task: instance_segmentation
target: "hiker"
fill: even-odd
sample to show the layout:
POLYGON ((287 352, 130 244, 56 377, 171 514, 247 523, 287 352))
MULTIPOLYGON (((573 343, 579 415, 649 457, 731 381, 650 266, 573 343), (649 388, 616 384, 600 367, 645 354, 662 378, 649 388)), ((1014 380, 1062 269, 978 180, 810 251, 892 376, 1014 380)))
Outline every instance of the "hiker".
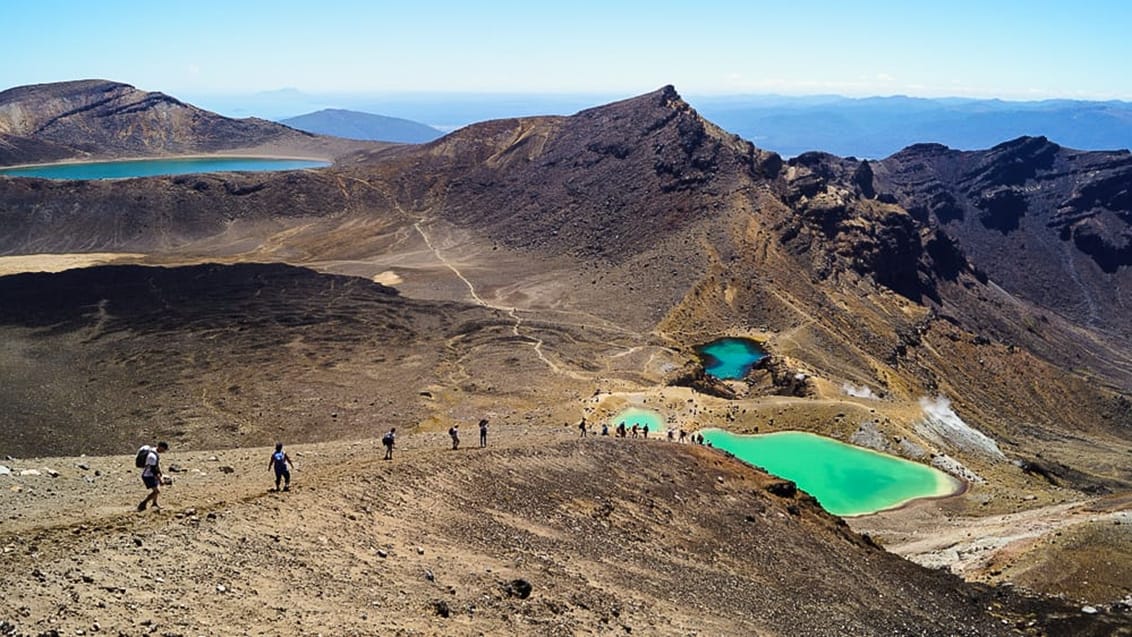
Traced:
POLYGON ((631 430, 631 434, 633 438, 637 438, 639 435, 639 426, 636 422, 632 426, 631 430))
POLYGON ((675 432, 673 428, 669 428, 667 431, 667 438, 669 442, 674 442, 675 432))
POLYGON ((642 428, 643 436, 646 440, 648 438, 649 428, 648 423, 644 424, 642 428))
POLYGON ((451 427, 448 432, 451 438, 452 442, 452 449, 457 451, 459 444, 459 439, 458 424, 451 427))
POLYGON ((580 437, 587 437, 587 425, 585 417, 583 417, 580 422, 578 426, 580 433, 580 437))
POLYGON ((394 427, 383 435, 382 440, 382 444, 385 448, 385 453, 384 460, 392 460, 393 450, 395 443, 395 436, 396 428, 394 427))
POLYGON ((486 447, 487 443, 488 427, 488 419, 481 419, 479 422, 479 431, 480 447, 482 448, 486 447))
POLYGON ((607 422, 602 424, 601 432, 601 436, 608 436, 609 434, 609 430, 607 422))
POLYGON ((616 431, 618 437, 622 438, 626 438, 626 429, 624 421, 621 421, 618 425, 616 431))
POLYGON ((168 444, 162 441, 157 443, 156 447, 143 446, 138 452, 136 464, 143 468, 141 476, 143 483, 151 492, 137 506, 138 511, 145 511, 148 505, 152 503, 153 509, 158 510, 162 509, 158 503, 158 497, 160 493, 160 486, 162 479, 162 474, 159 464, 159 455, 168 450, 168 444))
POLYGON ((685 443, 686 441, 686 437, 687 433, 684 429, 680 429, 679 431, 678 438, 679 443, 685 443))
POLYGON ((287 454, 283 450, 283 444, 280 442, 276 442, 275 451, 271 456, 268 466, 269 469, 274 469, 275 475, 275 486, 274 491, 278 492, 280 489, 280 481, 284 482, 283 491, 289 491, 289 484, 291 477, 288 468, 288 463, 293 469, 293 463, 287 454))

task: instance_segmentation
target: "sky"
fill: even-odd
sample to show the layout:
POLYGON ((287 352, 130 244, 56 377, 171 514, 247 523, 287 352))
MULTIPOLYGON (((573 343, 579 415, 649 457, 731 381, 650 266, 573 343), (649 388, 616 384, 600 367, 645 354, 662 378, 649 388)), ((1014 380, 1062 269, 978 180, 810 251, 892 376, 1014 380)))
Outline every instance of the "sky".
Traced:
POLYGON ((1056 98, 1132 100, 1132 75, 1125 66, 1132 57, 1132 39, 1123 32, 1132 24, 1132 3, 1121 0, 949 0, 945 2, 845 0, 767 1, 576 0, 553 2, 322 0, 131 1, 119 0, 5 0, 0 3, 0 88, 95 77, 174 95, 239 94, 288 89, 312 93, 380 93, 446 92, 635 95, 672 83, 684 95, 768 94, 797 95, 821 94, 992 97, 1016 100, 1056 98))

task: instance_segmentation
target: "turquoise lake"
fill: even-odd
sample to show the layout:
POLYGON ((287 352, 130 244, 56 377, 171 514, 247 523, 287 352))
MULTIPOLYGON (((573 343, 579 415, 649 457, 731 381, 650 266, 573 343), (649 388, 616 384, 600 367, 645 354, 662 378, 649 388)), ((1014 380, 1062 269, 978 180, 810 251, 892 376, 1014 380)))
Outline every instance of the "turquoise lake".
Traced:
POLYGON ((628 407, 620 412, 614 417, 608 421, 611 430, 615 430, 619 423, 624 422, 627 428, 631 428, 633 424, 642 426, 647 424, 651 432, 656 432, 661 430, 664 420, 662 416, 657 412, 643 408, 637 407, 628 407))
POLYGON ((752 340, 743 338, 722 338, 696 348, 706 373, 720 379, 743 379, 753 366, 766 357, 766 353, 752 340))
POLYGON ((62 180, 98 180, 231 171, 272 171, 327 167, 330 162, 314 160, 242 157, 208 157, 204 158, 169 158, 40 165, 15 168, 0 168, 0 175, 20 177, 33 177, 62 180))
POLYGON ((800 432, 785 432, 761 435, 739 435, 717 429, 706 429, 701 432, 706 442, 772 474, 795 482, 799 488, 814 496, 829 513, 842 516, 862 515, 896 507, 918 498, 943 496, 959 492, 963 485, 959 480, 931 467, 844 443, 826 437, 800 432))

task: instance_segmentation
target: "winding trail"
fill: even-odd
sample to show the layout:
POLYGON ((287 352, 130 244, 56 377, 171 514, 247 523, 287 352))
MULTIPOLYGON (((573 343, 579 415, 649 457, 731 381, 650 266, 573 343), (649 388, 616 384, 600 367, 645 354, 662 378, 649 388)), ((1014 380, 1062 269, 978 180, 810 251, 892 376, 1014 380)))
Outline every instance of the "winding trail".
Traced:
MULTIPOLYGON (((546 357, 542 349, 544 343, 543 339, 530 335, 524 335, 519 331, 524 321, 514 306, 502 306, 490 303, 479 296, 474 285, 452 262, 447 259, 433 243, 428 235, 421 226, 423 218, 415 222, 413 226, 440 263, 446 267, 467 286, 470 296, 476 304, 486 308, 504 312, 513 319, 512 332, 516 337, 529 341, 537 357, 555 373, 568 376, 577 380, 588 380, 589 377, 562 368, 546 357)), ((393 203, 400 209, 399 204, 393 203)))
MULTIPOLYGON (((494 303, 481 297, 472 281, 462 273, 458 267, 443 254, 424 227, 428 220, 422 215, 410 213, 402 207, 399 201, 384 189, 364 179, 353 177, 346 177, 375 191, 388 201, 393 209, 406 220, 412 220, 412 227, 420 237, 439 263, 449 270, 467 287, 469 296, 476 305, 504 313, 514 321, 510 329, 514 336, 530 343, 536 355, 552 372, 578 380, 592 380, 592 374, 584 374, 562 367, 550 359, 543 350, 544 340, 532 334, 522 334, 521 329, 526 321, 519 313, 535 311, 512 306, 494 303)), ((640 338, 641 335, 587 313, 568 310, 552 309, 546 311, 551 312, 585 317, 597 323, 591 326, 640 338)), ((605 342, 610 345, 626 351, 612 357, 617 358, 628 355, 643 348, 643 346, 626 347, 620 344, 605 342)), ((587 326, 589 323, 578 323, 573 325, 587 326)))

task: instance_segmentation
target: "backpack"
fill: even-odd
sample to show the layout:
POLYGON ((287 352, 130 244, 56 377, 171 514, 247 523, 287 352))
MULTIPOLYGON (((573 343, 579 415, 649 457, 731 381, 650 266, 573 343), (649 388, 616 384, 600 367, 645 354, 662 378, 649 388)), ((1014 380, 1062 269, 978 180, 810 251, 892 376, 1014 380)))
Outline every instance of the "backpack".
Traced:
POLYGON ((272 458, 274 464, 274 468, 278 470, 286 470, 286 454, 282 451, 277 451, 273 453, 272 458))
POLYGON ((145 468, 149 453, 153 450, 149 445, 144 445, 138 449, 135 460, 135 466, 138 468, 145 468))
POLYGON ((387 432, 382 438, 383 445, 388 446, 392 445, 394 441, 394 437, 392 432, 387 432))

